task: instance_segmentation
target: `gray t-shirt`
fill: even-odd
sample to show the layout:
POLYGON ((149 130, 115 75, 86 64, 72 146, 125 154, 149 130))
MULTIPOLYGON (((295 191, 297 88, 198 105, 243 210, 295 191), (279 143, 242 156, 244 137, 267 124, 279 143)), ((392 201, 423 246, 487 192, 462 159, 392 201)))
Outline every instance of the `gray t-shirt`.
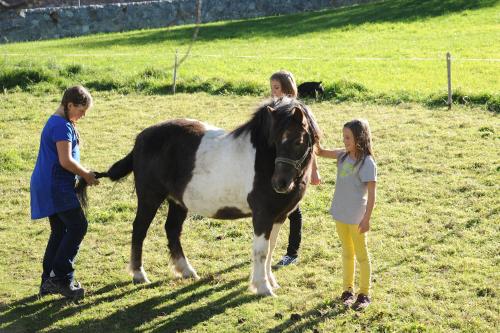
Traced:
POLYGON ((367 182, 377 180, 377 169, 376 164, 372 156, 367 156, 364 161, 354 167, 355 161, 348 156, 342 161, 342 156, 339 156, 337 163, 338 168, 334 195, 330 209, 330 213, 334 219, 347 224, 359 224, 365 213, 368 193, 367 186, 367 182))

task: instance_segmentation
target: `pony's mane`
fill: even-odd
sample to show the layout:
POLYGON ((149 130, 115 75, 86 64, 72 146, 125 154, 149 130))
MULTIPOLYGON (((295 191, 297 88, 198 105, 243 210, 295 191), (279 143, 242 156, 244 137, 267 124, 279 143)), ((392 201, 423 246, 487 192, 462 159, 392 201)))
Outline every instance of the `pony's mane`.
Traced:
POLYGON ((251 133, 253 138, 260 138, 270 144, 273 140, 275 134, 284 132, 282 131, 287 128, 292 120, 292 110, 297 107, 302 110, 307 120, 313 146, 319 141, 321 133, 314 117, 312 113, 306 105, 297 99, 293 98, 286 97, 278 99, 269 99, 259 106, 249 121, 243 124, 230 133, 236 138, 245 133, 251 133), (268 107, 272 107, 278 120, 276 124, 276 129, 272 130, 273 121, 271 115, 267 109, 268 107))

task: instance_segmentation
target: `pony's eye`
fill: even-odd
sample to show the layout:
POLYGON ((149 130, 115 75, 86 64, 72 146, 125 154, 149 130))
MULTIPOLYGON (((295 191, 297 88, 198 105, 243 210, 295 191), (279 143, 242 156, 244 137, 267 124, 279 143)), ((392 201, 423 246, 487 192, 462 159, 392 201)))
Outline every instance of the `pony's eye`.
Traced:
POLYGON ((294 141, 294 145, 297 146, 301 146, 302 143, 300 139, 298 139, 294 141))

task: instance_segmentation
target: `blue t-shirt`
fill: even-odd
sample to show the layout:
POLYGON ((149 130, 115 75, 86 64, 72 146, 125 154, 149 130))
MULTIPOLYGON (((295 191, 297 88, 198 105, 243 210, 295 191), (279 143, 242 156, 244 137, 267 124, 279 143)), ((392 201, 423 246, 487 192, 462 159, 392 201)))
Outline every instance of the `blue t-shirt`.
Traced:
POLYGON ((72 156, 76 161, 80 162, 80 155, 76 131, 70 122, 61 116, 56 115, 52 115, 48 120, 43 129, 41 134, 40 147, 35 167, 31 177, 30 187, 31 205, 31 215, 32 219, 37 219, 46 217, 56 213, 79 207, 80 205, 74 189, 76 176, 62 167, 59 162, 56 144, 59 141, 69 141, 72 145, 72 156))

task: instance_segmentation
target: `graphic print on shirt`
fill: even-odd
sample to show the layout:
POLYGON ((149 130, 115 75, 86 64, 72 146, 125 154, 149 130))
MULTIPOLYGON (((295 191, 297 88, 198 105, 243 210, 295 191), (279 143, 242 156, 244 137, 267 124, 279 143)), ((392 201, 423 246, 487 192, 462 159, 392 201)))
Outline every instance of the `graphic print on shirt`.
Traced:
POLYGON ((354 170, 354 165, 346 161, 344 162, 346 163, 342 163, 342 168, 339 173, 341 177, 345 177, 350 176, 353 174, 354 170))

